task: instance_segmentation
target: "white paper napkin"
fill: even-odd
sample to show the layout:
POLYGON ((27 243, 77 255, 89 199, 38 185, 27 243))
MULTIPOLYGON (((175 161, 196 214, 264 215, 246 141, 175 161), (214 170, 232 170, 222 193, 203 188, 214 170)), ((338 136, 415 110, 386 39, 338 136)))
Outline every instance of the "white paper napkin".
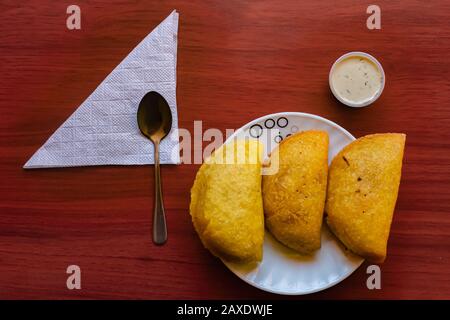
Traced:
POLYGON ((173 120, 171 133, 162 142, 160 146, 160 159, 163 164, 176 164, 180 163, 179 148, 178 123, 176 101, 176 67, 177 47, 178 13, 174 11, 133 49, 129 55, 115 68, 95 90, 28 161, 23 168, 37 168, 105 165, 138 165, 154 163, 153 150, 153 144, 141 134, 137 124, 136 114, 139 103, 144 95, 150 91, 156 91, 165 97, 171 108, 173 120))

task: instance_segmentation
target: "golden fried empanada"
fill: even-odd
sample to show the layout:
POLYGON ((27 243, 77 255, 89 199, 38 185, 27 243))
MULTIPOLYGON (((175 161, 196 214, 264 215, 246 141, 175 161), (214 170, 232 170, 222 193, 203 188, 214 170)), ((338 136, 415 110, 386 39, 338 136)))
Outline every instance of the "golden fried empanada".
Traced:
POLYGON ((203 244, 215 255, 227 261, 247 263, 260 261, 262 257, 262 248, 264 236, 264 222, 261 189, 261 162, 263 145, 256 140, 238 140, 224 145, 213 153, 200 168, 191 191, 191 197, 190 212, 194 226, 203 244))
POLYGON ((387 133, 369 135, 358 139, 347 146, 333 159, 329 172, 326 209, 327 215, 327 223, 333 232, 350 250, 374 263, 380 263, 385 260, 390 227, 397 196, 400 181, 405 138, 404 134, 387 133))
POLYGON ((263 202, 267 228, 278 240, 287 246, 303 254, 310 254, 321 247, 321 230, 326 193, 328 162, 328 145, 329 141, 327 132, 311 130, 295 134, 282 141, 272 152, 271 159, 278 155, 279 169, 276 174, 263 176, 263 202))

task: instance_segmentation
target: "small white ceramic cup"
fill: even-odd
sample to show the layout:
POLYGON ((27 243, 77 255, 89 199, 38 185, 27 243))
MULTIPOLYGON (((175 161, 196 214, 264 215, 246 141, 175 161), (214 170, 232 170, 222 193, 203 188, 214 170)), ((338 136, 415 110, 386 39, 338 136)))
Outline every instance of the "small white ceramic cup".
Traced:
POLYGON ((356 51, 350 52, 343 55, 336 60, 332 66, 330 70, 329 77, 329 85, 331 90, 333 94, 336 98, 338 100, 342 103, 348 106, 353 107, 364 107, 369 105, 376 101, 379 97, 383 91, 385 84, 385 79, 386 79, 384 71, 381 65, 378 60, 371 55, 363 52, 356 51), (360 102, 354 102, 343 99, 333 87, 332 79, 332 75, 334 71, 336 65, 345 59, 351 57, 363 57, 371 61, 379 70, 381 74, 381 85, 379 90, 371 99, 360 102))

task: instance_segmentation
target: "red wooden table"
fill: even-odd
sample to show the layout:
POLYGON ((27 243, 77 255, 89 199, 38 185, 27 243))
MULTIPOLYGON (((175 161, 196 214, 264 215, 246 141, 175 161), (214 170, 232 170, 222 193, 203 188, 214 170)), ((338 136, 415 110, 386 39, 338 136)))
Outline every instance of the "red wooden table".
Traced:
POLYGON ((188 213, 189 193, 198 165, 163 166, 163 177, 169 236, 168 244, 158 248, 151 243, 151 216, 153 201, 153 168, 149 166, 73 168, 25 171, 21 167, 33 153, 96 87, 135 45, 175 8, 180 12, 178 67, 178 109, 181 127, 193 130, 193 120, 203 120, 203 128, 236 128, 259 116, 280 111, 301 111, 320 115, 338 123, 357 136, 378 132, 403 132, 408 134, 402 181, 389 244, 387 261, 382 265, 382 290, 366 289, 366 263, 347 279, 334 287, 305 298, 450 298, 450 3, 446 1, 376 1, 381 8, 382 30, 367 30, 366 25, 368 2, 361 1, 157 1, 75 1, 81 8, 82 30, 71 31, 66 28, 67 3, 46 0, 22 1, 3 0, 0 6, 0 108, 0 298, 278 298, 243 283, 204 249, 195 233, 188 213), (381 98, 370 108, 352 109, 339 104, 330 94, 327 79, 331 63, 343 53, 356 50, 366 51, 378 58, 385 68, 388 83, 381 98), (82 290, 66 289, 66 267, 72 264, 80 265, 82 272, 82 290))

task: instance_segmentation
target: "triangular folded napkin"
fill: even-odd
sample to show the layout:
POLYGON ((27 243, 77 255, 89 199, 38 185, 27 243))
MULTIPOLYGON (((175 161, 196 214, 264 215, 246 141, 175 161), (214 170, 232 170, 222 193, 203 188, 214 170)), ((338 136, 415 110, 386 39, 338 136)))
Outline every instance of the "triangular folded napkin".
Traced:
POLYGON ((135 165, 150 164, 154 163, 153 150, 153 144, 142 135, 137 125, 137 108, 143 96, 150 91, 156 91, 165 97, 170 106, 172 113, 172 129, 168 137, 163 140, 160 146, 160 157, 161 163, 170 164, 176 164, 180 163, 179 148, 178 123, 176 101, 176 73, 177 51, 178 12, 174 11, 136 46, 126 58, 111 72, 95 90, 78 108, 53 134, 37 152, 29 159, 23 168, 38 168, 106 165, 135 165))

